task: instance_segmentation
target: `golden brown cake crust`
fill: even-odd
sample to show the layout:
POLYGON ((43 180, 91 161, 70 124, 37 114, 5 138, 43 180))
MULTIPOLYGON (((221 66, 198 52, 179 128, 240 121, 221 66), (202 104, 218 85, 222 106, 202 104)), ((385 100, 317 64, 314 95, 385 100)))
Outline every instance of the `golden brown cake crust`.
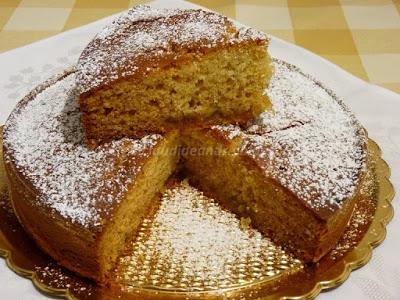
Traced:
POLYGON ((195 57, 233 45, 247 44, 262 45, 267 45, 268 41, 266 35, 247 27, 236 28, 227 18, 219 14, 198 9, 155 9, 148 6, 138 6, 123 14, 96 36, 83 51, 77 64, 77 83, 82 98, 87 97, 91 92, 124 78, 140 78, 164 68, 182 63, 195 57))
POLYGON ((25 179, 19 173, 9 161, 5 166, 8 180, 9 192, 16 215, 26 231, 42 249, 62 265, 86 277, 97 279, 100 272, 99 265, 99 260, 97 251, 99 247, 96 238, 99 234, 80 226, 68 222, 63 218, 56 214, 50 209, 40 205, 37 200, 37 193, 29 187, 30 183, 25 179))

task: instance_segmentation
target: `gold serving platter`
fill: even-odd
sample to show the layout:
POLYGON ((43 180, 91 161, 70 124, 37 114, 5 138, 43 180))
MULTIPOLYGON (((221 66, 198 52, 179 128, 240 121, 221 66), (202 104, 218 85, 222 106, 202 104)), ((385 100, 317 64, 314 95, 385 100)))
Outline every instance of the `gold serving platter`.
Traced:
MULTIPOLYGON (((287 264, 287 254, 275 252, 266 258, 272 275, 258 278, 253 278, 249 281, 219 289, 207 289, 191 290, 180 289, 173 286, 147 286, 138 284, 134 282, 121 282, 120 286, 112 288, 96 286, 93 282, 79 277, 60 266, 40 250, 24 231, 15 216, 8 196, 5 176, 2 161, 0 165, 0 255, 5 258, 8 266, 19 275, 31 279, 34 285, 45 294, 70 299, 118 299, 122 298, 137 299, 179 299, 198 298, 205 299, 313 299, 323 290, 331 289, 338 286, 348 278, 352 270, 356 269, 366 264, 371 257, 373 248, 377 246, 384 240, 386 233, 386 226, 393 216, 393 209, 390 203, 394 196, 394 190, 389 180, 390 170, 387 164, 381 157, 381 152, 375 141, 369 140, 369 151, 371 159, 366 177, 360 190, 360 199, 347 229, 337 246, 317 264, 309 265, 287 264), (281 258, 280 264, 272 264, 271 257, 281 258), (282 266, 283 256, 286 265, 282 266)), ((116 270, 125 270, 122 266, 116 270)))

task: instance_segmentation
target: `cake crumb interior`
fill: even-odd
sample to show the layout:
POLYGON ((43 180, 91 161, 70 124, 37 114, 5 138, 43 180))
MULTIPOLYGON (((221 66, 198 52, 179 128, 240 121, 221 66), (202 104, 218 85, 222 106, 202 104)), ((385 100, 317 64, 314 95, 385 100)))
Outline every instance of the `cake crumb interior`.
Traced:
POLYGON ((255 46, 250 44, 246 46, 238 46, 207 54, 200 58, 195 54, 188 53, 185 61, 176 65, 154 73, 139 80, 129 78, 115 83, 111 86, 107 86, 80 100, 87 137, 108 139, 125 136, 138 136, 148 133, 161 133, 175 128, 190 127, 200 127, 212 124, 226 124, 236 120, 240 122, 246 121, 266 110, 270 104, 267 96, 263 92, 272 74, 270 57, 266 54, 265 46, 255 46))

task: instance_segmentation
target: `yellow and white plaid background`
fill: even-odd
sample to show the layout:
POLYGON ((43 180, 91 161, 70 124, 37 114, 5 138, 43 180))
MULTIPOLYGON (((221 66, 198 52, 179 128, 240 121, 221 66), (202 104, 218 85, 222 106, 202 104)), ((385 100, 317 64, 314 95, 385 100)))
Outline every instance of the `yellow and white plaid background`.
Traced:
MULTIPOLYGON (((363 79, 400 93, 400 0, 194 0, 193 2, 224 14, 241 22, 299 45, 326 58, 357 76, 363 79)), ((9 50, 58 33, 73 28, 89 23, 103 17, 119 12, 135 5, 149 2, 137 0, 0 0, 0 52, 9 50)))

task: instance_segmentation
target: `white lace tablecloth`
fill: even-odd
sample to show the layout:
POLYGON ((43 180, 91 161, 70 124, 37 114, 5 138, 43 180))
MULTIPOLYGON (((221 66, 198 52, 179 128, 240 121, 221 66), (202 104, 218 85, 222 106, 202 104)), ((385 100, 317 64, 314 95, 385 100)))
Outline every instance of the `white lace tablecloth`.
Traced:
MULTIPOLYGON (((338 67, 306 50, 273 37, 269 51, 272 56, 285 60, 298 66, 305 72, 310 74, 318 79, 338 94, 353 111, 368 131, 371 138, 379 144, 383 151, 383 157, 388 163, 392 170, 391 180, 398 192, 400 187, 400 95, 376 86, 367 83, 351 75, 338 67)), ((50 38, 0 55, 0 124, 3 124, 17 102, 30 90, 50 76, 61 71, 75 63, 81 50, 88 42, 112 17, 66 32, 50 38)), ((322 293, 319 299, 378 299, 383 300, 400 299, 400 239, 400 220, 397 214, 399 207, 399 199, 397 195, 392 203, 395 209, 395 217, 388 227, 388 234, 383 244, 374 250, 372 259, 367 265, 351 274, 349 279, 341 286, 334 290, 322 293)), ((46 297, 38 292, 29 280, 23 279, 9 270, 4 261, 0 258, 0 299, 45 299, 46 297)), ((195 5, 180 1, 165 1, 155 1, 151 5, 162 7, 194 7, 195 5)))

